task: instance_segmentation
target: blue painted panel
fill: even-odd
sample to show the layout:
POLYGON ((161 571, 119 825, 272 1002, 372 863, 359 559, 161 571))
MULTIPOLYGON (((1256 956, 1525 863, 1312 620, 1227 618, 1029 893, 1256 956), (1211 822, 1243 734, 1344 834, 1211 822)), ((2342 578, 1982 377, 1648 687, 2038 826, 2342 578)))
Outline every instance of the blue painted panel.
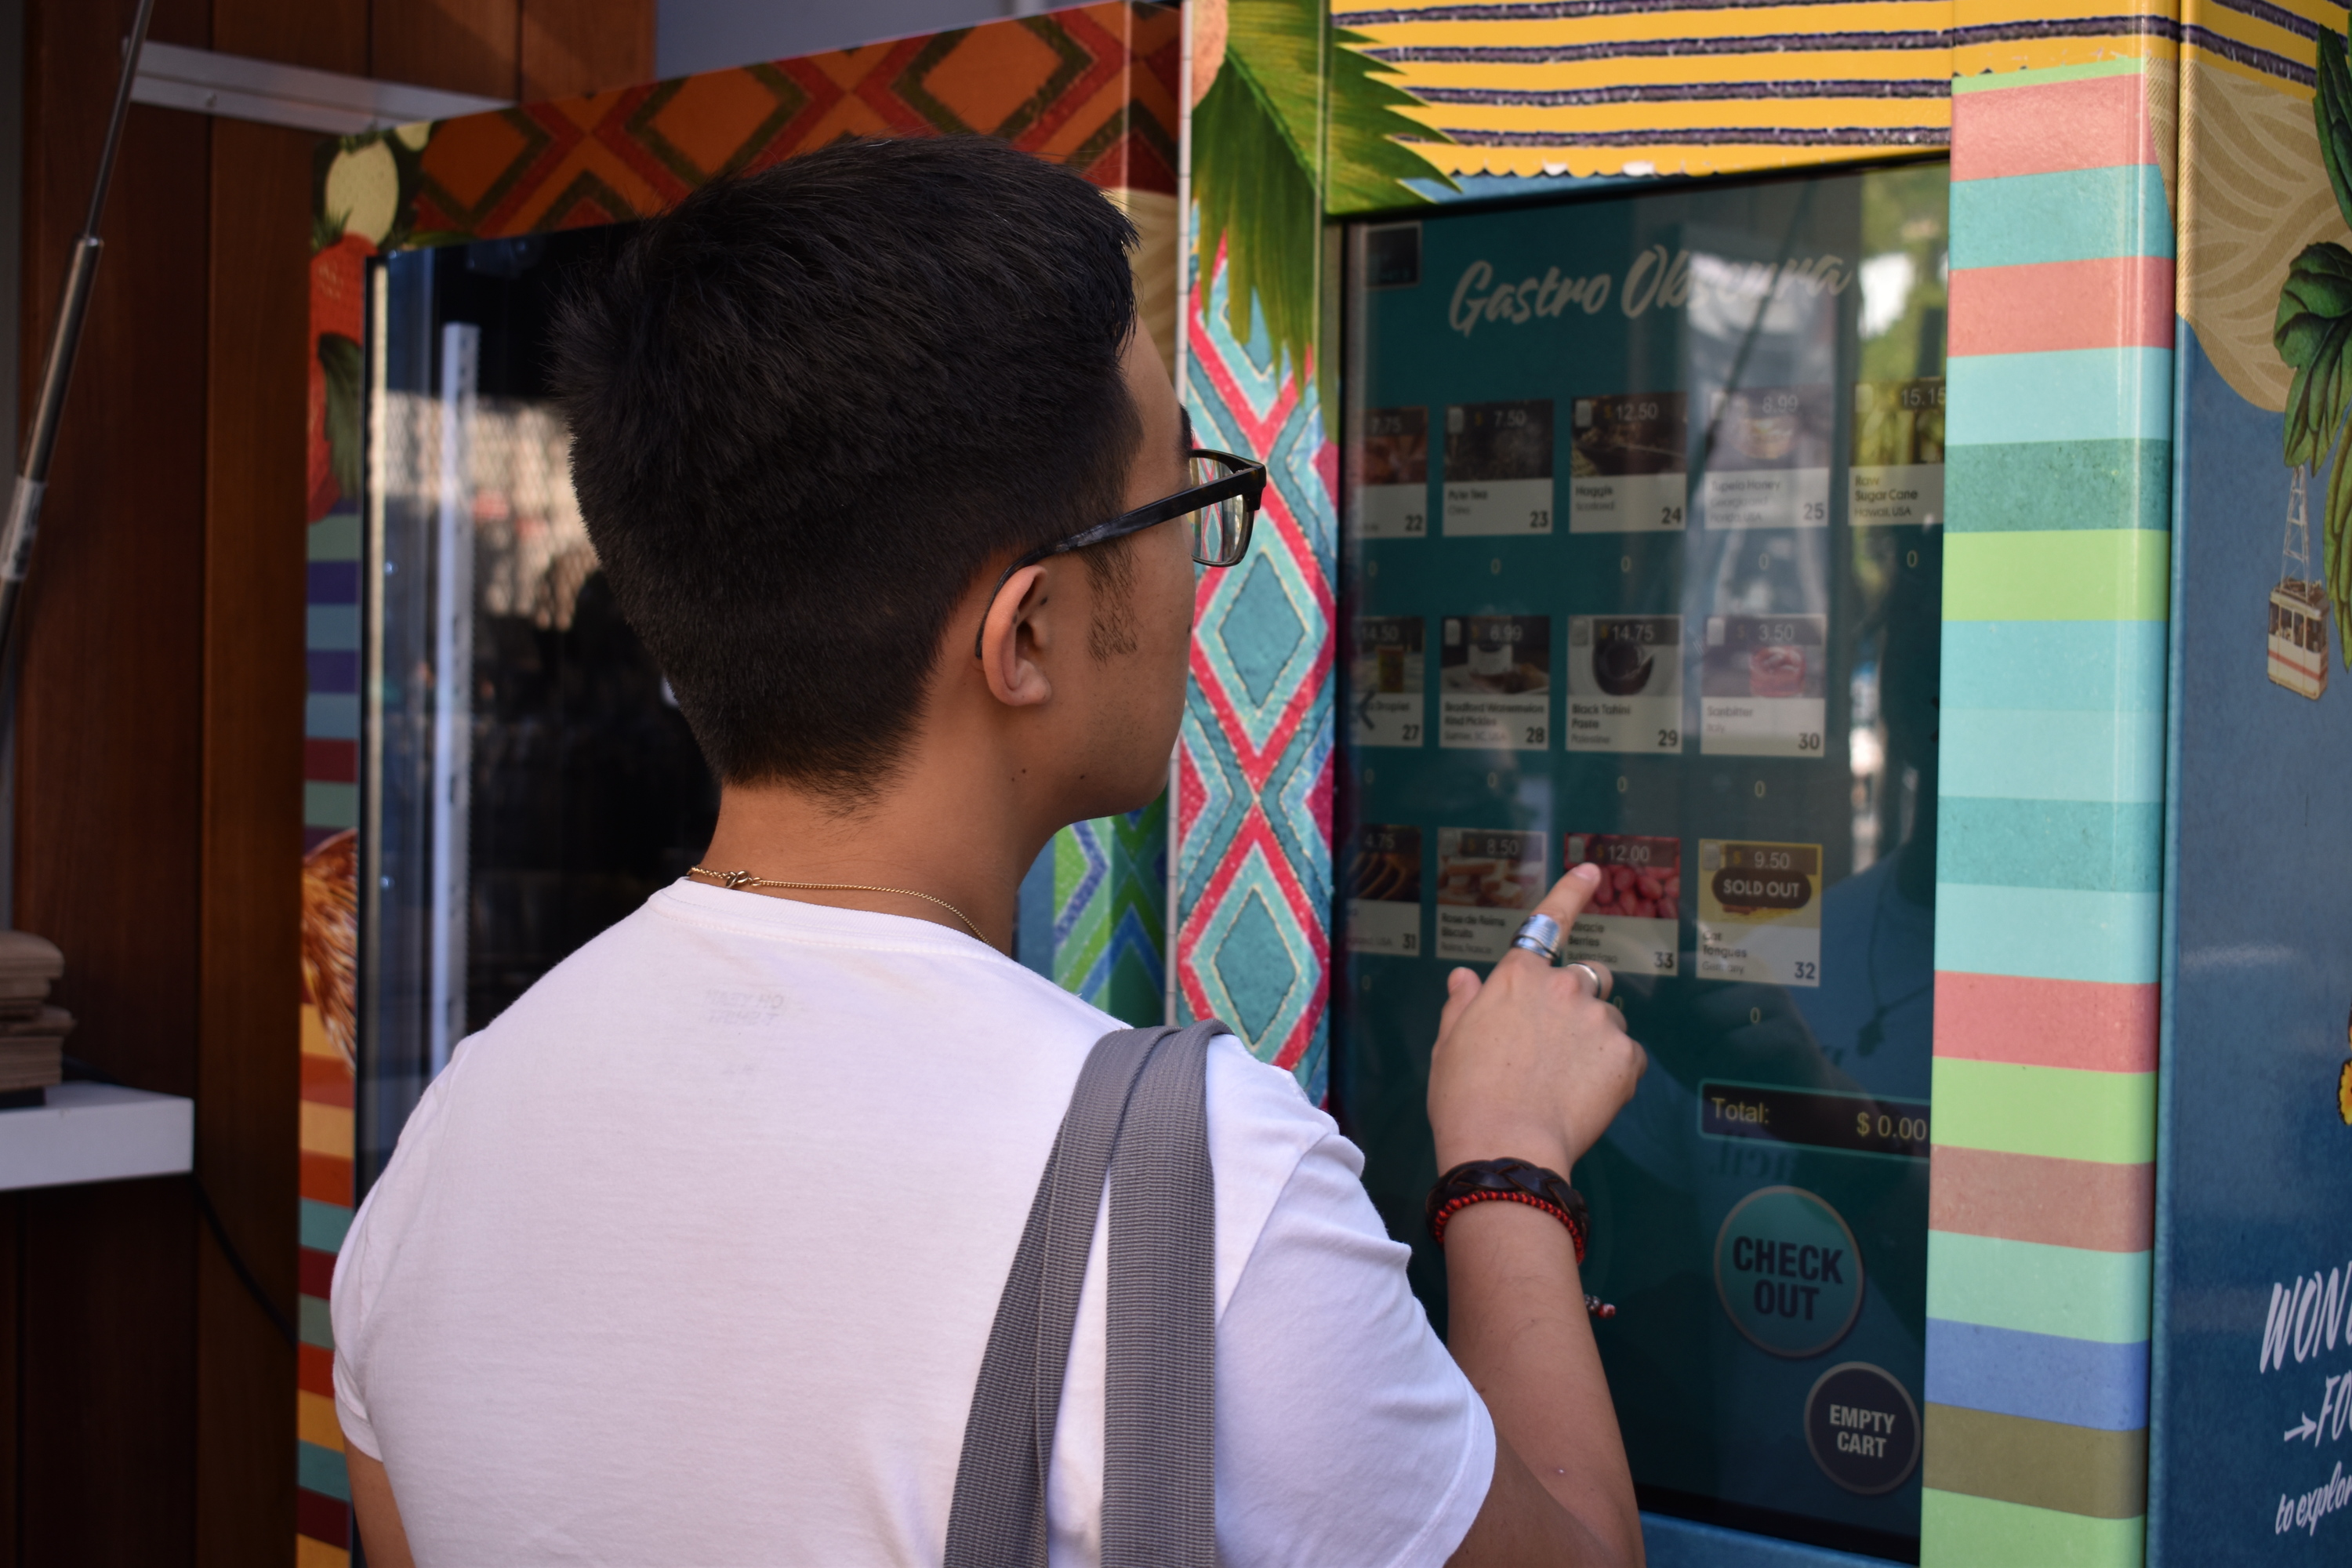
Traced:
MULTIPOLYGON (((2352 1347, 2311 1331, 2275 1365, 2262 1355, 2274 1291, 2314 1279, 2343 1279, 2352 1259, 2352 1132, 2337 1103, 2347 1068, 2347 1014, 2352 1000, 2352 829, 2347 829, 2346 781, 2352 780, 2352 700, 2336 636, 2327 655, 2329 689, 2316 701, 2269 680, 2265 645, 2269 596, 2283 572, 2279 542, 2290 491, 2281 416, 2251 405, 2224 381, 2184 328, 2181 453, 2176 492, 2170 839, 2159 1125, 2148 1563, 2158 1568, 2200 1568, 2211 1563, 2342 1564, 2352 1552, 2352 1511, 2293 1526, 2294 1503, 2352 1467, 2352 1435, 2337 1423, 2327 1381, 2352 1371, 2352 1347), (2306 1416, 2327 1422, 2323 1433, 2300 1436, 2306 1416), (2276 1527, 2283 1499, 2291 1527, 2276 1527)), ((2309 490, 2314 565, 2322 560, 2325 473, 2309 490)))

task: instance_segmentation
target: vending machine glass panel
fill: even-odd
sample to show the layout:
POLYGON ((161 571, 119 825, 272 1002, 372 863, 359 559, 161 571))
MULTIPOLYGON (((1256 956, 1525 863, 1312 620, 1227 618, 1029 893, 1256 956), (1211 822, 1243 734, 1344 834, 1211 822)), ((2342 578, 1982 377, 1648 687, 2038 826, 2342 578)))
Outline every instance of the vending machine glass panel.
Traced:
POLYGON ((358 1162, 362 1190, 382 1168, 415 1100, 467 1034, 486 1025, 543 973, 694 863, 714 825, 718 791, 660 673, 618 612, 571 490, 568 435, 547 379, 551 321, 575 268, 601 259, 626 225, 396 253, 371 268, 367 505, 358 1162))
POLYGON ((1635 1099, 1573 1175, 1595 1213, 1586 1288, 1617 1308, 1595 1326, 1645 1508, 1850 1551, 1916 1562, 1920 1513, 1941 597, 1947 170, 1928 163, 1825 177, 1682 188, 1354 225, 1347 232, 1338 946, 1339 1099, 1391 1232, 1415 1246, 1414 1285, 1442 1327, 1445 1277, 1421 1215, 1435 1169, 1424 1107, 1427 1054, 1452 967, 1492 963, 1549 882, 1583 861, 1605 875, 1565 954, 1603 962, 1651 1065, 1635 1099))

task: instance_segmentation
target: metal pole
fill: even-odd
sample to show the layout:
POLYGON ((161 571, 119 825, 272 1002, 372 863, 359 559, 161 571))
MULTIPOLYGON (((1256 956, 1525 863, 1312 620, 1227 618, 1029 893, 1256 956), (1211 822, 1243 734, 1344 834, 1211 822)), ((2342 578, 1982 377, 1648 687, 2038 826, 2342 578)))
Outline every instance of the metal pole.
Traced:
POLYGON ((58 313, 4 526, 0 528, 0 650, 5 650, 35 539, 61 410, 78 353, 79 341, 103 245, 99 228, 154 0, 140 0, 131 33, 123 47, 122 67, 85 226, 74 243, 58 313))

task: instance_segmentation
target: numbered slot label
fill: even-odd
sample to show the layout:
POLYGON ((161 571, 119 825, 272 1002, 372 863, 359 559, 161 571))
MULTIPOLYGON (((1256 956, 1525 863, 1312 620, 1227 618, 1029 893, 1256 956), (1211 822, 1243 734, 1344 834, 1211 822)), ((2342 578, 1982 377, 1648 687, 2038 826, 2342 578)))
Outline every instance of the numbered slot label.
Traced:
POLYGON ((1417 957, 1422 952, 1422 831, 1418 826, 1400 825, 1365 825, 1359 827, 1347 875, 1349 952, 1417 957))
POLYGON ((1576 399, 1573 404, 1570 466, 1570 532, 1574 533, 1683 531, 1685 528, 1688 485, 1686 395, 1677 392, 1576 399))
POLYGON ((1502 750, 1544 750, 1549 748, 1549 617, 1481 615, 1444 617, 1441 641, 1440 748, 1502 750))
POLYGON ((1546 888, 1546 836, 1541 832, 1441 827, 1437 833, 1436 956, 1445 959, 1491 963, 1503 955, 1528 910, 1535 908, 1546 888))
POLYGON ((1429 533, 1428 452, 1428 412, 1423 406, 1364 410, 1350 468, 1349 524, 1357 538, 1423 538, 1429 533))
POLYGON ((1944 377, 1855 384, 1849 515, 1852 526, 1941 526, 1944 514, 1944 377))
POLYGON ((1540 536, 1553 532, 1553 404, 1549 399, 1449 405, 1444 446, 1444 531, 1449 536, 1540 536))
POLYGON ((1570 618, 1566 689, 1565 749, 1608 752, 1679 752, 1683 743, 1682 621, 1679 616, 1579 616, 1570 618))
POLYGON ((1360 617, 1353 623, 1351 668, 1353 696, 1350 703, 1349 726, 1352 742, 1360 746, 1418 747, 1425 743, 1424 620, 1415 617, 1360 617))
POLYGON ((1703 978, 1811 988, 1821 984, 1820 897, 1821 849, 1818 846, 1702 839, 1699 844, 1696 972, 1703 978))
POLYGON ((1827 617, 1820 616, 1708 616, 1701 672, 1702 752, 1710 754, 1813 758, 1824 755, 1827 671, 1827 617))
POLYGON ((1833 423, 1833 393, 1828 385, 1810 385, 1750 389, 1715 395, 1703 491, 1706 526, 1717 530, 1827 528, 1829 520, 1831 437, 1833 423))
POLYGON ((1619 973, 1668 975, 1678 973, 1679 919, 1682 892, 1680 840, 1670 837, 1571 834, 1565 840, 1563 868, 1591 862, 1602 869, 1601 882, 1568 934, 1566 958, 1599 960, 1619 973))

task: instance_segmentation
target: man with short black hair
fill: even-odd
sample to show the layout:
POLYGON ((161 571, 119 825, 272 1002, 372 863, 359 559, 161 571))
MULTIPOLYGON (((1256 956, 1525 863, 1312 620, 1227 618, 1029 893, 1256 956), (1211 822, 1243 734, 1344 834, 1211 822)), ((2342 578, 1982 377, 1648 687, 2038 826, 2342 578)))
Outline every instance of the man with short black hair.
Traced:
MULTIPOLYGON (((848 142, 700 191, 643 229, 568 309, 558 340, 582 510, 620 605, 661 665, 723 788, 719 824, 700 868, 567 960, 464 1047, 423 1099, 348 1237, 334 1279, 335 1391, 371 1563, 938 1563, 965 1424, 999 1297, 1073 1082, 1110 1019, 1005 958, 1019 879, 1055 829, 1156 797, 1182 713, 1195 571, 1240 560, 1265 473, 1244 458, 1197 450, 1155 349, 1135 324, 1126 219, 1076 175, 985 140, 848 142)), ((1464 1189, 1446 1218, 1454 1353, 1437 1342, 1358 1180, 1361 1157, 1285 1075, 1224 1037, 1209 1047, 1205 1096, 1214 1184, 1214 1462, 1217 1556, 1230 1564, 1638 1563, 1638 1518, 1560 1205, 1464 1189)), ((1599 965, 1554 970, 1534 937, 1486 980, 1456 970, 1433 1059, 1429 1104, 1442 1168, 1515 1158, 1565 1173, 1629 1097, 1644 1058, 1619 1025, 1599 965)), ((1097 1226, 1045 1477, 1052 1563, 1099 1562, 1104 1467, 1104 1246, 1097 1226)), ((1591 890, 1572 874, 1544 902, 1555 938, 1591 890)))

